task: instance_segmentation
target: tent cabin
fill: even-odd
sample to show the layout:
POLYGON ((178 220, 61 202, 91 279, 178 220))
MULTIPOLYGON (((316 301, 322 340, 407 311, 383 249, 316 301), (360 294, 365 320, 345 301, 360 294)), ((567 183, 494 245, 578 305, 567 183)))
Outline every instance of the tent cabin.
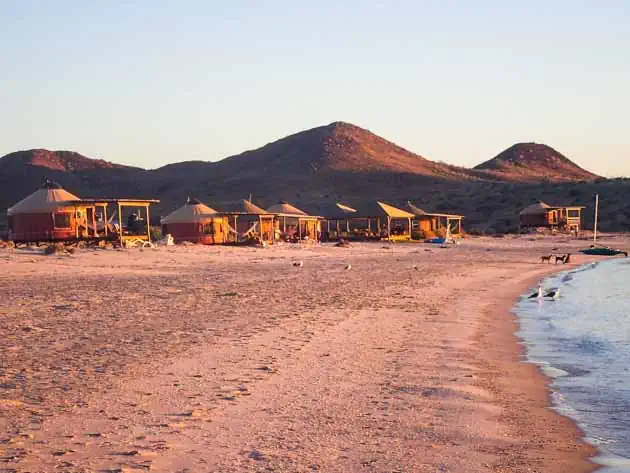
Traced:
POLYGON ((79 201, 79 197, 65 190, 57 183, 47 180, 41 188, 18 202, 7 210, 9 230, 9 239, 18 242, 59 241, 75 239, 79 230, 79 226, 75 209, 71 207, 71 203, 79 201))
POLYGON ((406 241, 411 239, 411 230, 414 214, 379 201, 361 206, 357 209, 356 216, 352 218, 352 222, 358 219, 365 221, 366 236, 374 236, 381 239, 386 239, 392 241, 406 241))
POLYGON ((222 212, 228 216, 229 221, 236 233, 237 239, 239 242, 252 240, 269 244, 272 244, 274 240, 274 215, 255 205, 250 200, 242 199, 234 203, 229 203, 221 205, 222 212))
POLYGON ((282 201, 266 209, 266 212, 274 215, 274 225, 275 239, 280 240, 297 242, 298 241, 319 241, 321 232, 320 217, 308 215, 303 211, 284 201, 282 201))
POLYGON ((171 234, 176 243, 185 241, 210 245, 213 244, 222 244, 230 241, 230 231, 228 217, 207 206, 198 200, 189 198, 185 204, 168 215, 161 219, 164 234, 171 234))
POLYGON ((415 215, 412 221, 412 233, 423 233, 420 237, 422 239, 432 234, 437 234, 449 232, 451 236, 462 235, 462 221, 464 216, 455 214, 429 213, 408 201, 408 210, 415 215))
POLYGON ((120 199, 81 199, 65 190, 59 184, 47 180, 43 187, 8 209, 9 225, 9 238, 17 243, 44 242, 69 242, 103 240, 117 241, 120 245, 130 240, 141 241, 150 241, 149 206, 160 201, 152 200, 120 199), (130 213, 127 225, 122 220, 123 210, 131 207, 139 210, 130 213), (111 220, 107 218, 109 206, 114 207, 111 220), (118 212, 118 223, 111 222, 118 212))
POLYGON ((522 210, 519 214, 519 225, 521 229, 546 228, 553 230, 576 233, 580 231, 581 225, 581 216, 582 210, 586 207, 580 206, 552 206, 545 203, 541 201, 531 205, 522 210))

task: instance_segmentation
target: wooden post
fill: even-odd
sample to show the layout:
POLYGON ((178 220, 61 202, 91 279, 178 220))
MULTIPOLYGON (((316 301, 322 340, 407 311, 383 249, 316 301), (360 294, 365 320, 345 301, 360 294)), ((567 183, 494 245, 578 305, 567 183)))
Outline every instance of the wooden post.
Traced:
POLYGON ((149 204, 146 204, 146 215, 147 233, 148 241, 151 242, 150 222, 149 208, 149 204))
POLYGON ((408 218, 408 232, 409 238, 411 241, 411 218, 408 218))
POLYGON ((103 210, 104 228, 104 236, 107 237, 108 235, 108 228, 107 209, 107 205, 105 205, 104 207, 103 205, 103 210))
POLYGON ((119 231, 119 240, 122 247, 123 233, 122 214, 122 207, 120 203, 121 202, 117 202, 118 210, 119 231))
POLYGON ((92 223, 93 237, 97 237, 98 236, 98 232, 96 222, 96 215, 95 217, 96 209, 96 204, 92 209, 92 223))
POLYGON ((391 228, 391 217, 388 216, 387 218, 387 222, 388 238, 390 242, 392 241, 391 228))

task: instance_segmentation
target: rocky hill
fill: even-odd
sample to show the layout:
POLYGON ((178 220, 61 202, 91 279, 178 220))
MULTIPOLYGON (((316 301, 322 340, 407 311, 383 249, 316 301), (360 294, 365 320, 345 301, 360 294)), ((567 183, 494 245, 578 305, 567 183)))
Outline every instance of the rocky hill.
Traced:
POLYGON ((543 144, 533 143, 518 143, 505 150, 495 157, 475 167, 475 169, 486 171, 495 175, 500 179, 514 181, 538 181, 561 182, 592 181, 600 177, 584 169, 551 147, 543 144))
POLYGON ((13 169, 23 168, 25 166, 31 166, 69 172, 80 171, 95 169, 121 169, 129 167, 97 159, 92 159, 75 152, 69 151, 51 151, 43 149, 33 149, 31 150, 14 152, 5 156, 0 159, 0 172, 8 172, 13 169))
MULTIPOLYGON (((259 148, 216 162, 190 161, 170 164, 155 170, 143 170, 90 159, 77 153, 36 150, 14 153, 0 159, 0 212, 35 190, 45 177, 56 180, 73 193, 86 197, 113 197, 158 198, 163 202, 151 212, 156 219, 182 204, 188 196, 196 196, 212 207, 221 208, 221 203, 232 201, 252 195, 254 202, 264 208, 283 198, 297 205, 312 208, 338 201, 353 202, 378 199, 401 205, 409 199, 430 210, 466 214, 466 227, 490 231, 507 231, 516 228, 519 209, 539 199, 556 204, 582 204, 590 207, 594 191, 601 192, 608 205, 602 208, 602 230, 630 230, 630 206, 622 198, 630 189, 630 181, 622 180, 612 181, 604 180, 581 168, 548 146, 535 144, 518 144, 471 170, 432 161, 398 146, 362 128, 344 122, 336 122, 288 136, 259 148)), ((585 222, 591 221, 587 210, 585 222)))

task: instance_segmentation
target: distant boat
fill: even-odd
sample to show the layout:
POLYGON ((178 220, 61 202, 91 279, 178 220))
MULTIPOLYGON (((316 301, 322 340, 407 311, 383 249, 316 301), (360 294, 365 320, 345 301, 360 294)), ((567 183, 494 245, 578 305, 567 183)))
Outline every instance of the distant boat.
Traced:
POLYGON ((604 256, 614 256, 622 254, 627 257, 628 253, 627 251, 615 249, 607 247, 598 247, 594 245, 588 248, 580 250, 580 252, 587 255, 604 256))
POLYGON ((624 250, 615 249, 608 247, 600 246, 596 246, 597 242, 597 230, 598 220, 599 200, 599 196, 600 195, 596 194, 595 199, 595 216, 594 227, 593 244, 588 248, 580 250, 580 252, 587 255, 602 256, 614 256, 622 254, 626 257, 628 257, 628 252, 624 250))

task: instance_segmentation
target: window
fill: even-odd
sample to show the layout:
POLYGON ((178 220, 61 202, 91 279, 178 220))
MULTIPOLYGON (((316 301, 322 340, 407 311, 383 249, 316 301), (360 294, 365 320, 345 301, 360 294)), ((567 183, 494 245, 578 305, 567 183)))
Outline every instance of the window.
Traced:
POLYGON ((68 213, 54 213, 54 227, 60 229, 68 229, 72 227, 71 220, 72 214, 68 213))
POLYGON ((207 223, 203 224, 203 226, 202 230, 204 234, 211 235, 214 233, 213 230, 213 223, 211 222, 209 223, 207 223))
POLYGON ((576 209, 569 209, 568 212, 568 218, 579 218, 580 216, 580 211, 576 209))

